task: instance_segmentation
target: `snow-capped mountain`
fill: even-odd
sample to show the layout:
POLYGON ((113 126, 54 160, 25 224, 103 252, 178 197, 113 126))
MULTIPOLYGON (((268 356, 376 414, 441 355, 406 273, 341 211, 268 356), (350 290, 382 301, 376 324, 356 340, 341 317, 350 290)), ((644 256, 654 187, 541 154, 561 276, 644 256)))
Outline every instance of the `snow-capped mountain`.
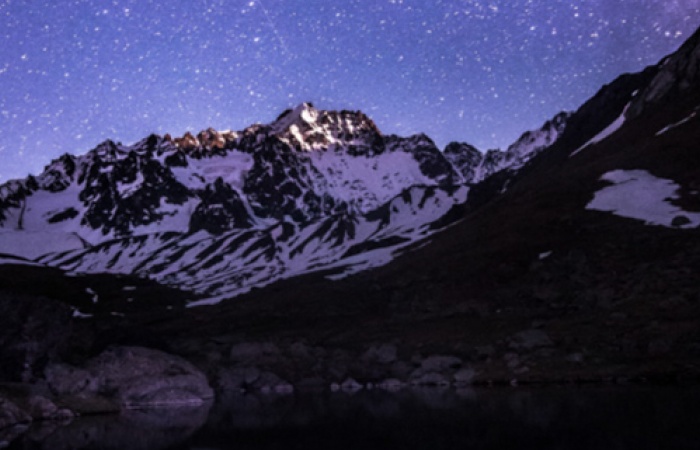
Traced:
POLYGON ((539 131, 527 133, 499 157, 483 156, 467 144, 451 144, 443 154, 425 134, 406 137, 382 135, 373 122, 360 111, 320 111, 306 103, 282 113, 274 122, 264 125, 257 124, 238 132, 209 130, 177 137, 152 135, 130 146, 107 140, 83 156, 64 155, 50 163, 42 174, 0 186, 0 252, 18 255, 75 272, 110 272, 136 274, 204 294, 209 298, 223 298, 284 277, 322 269, 332 270, 335 277, 388 262, 398 250, 432 233, 454 207, 467 201, 467 183, 474 183, 499 170, 520 165, 558 137, 567 116, 562 114, 539 131))
POLYGON ((466 183, 475 184, 502 170, 516 170, 520 168, 543 150, 551 146, 565 130, 568 120, 573 113, 567 112, 561 112, 548 121, 538 130, 528 131, 521 135, 519 139, 508 147, 505 151, 497 150, 490 150, 483 154, 471 145, 464 143, 452 143, 447 146, 444 153, 446 157, 466 183))
POLYGON ((269 125, 255 125, 238 132, 208 130, 178 138, 151 136, 129 147, 108 141, 82 157, 65 155, 50 164, 41 175, 0 185, 0 271, 5 309, 10 346, 0 367, 17 380, 31 370, 41 378, 43 360, 80 361, 110 345, 159 347, 194 360, 215 378, 233 377, 230 369, 253 368, 291 382, 356 380, 376 386, 385 379, 444 385, 461 373, 474 383, 608 382, 612 380, 674 382, 700 379, 700 293, 697 280, 700 255, 700 29, 676 53, 641 72, 622 75, 606 85, 572 114, 560 114, 541 130, 528 133, 506 151, 483 155, 469 144, 452 143, 442 154, 424 134, 406 138, 382 135, 362 113, 323 112, 303 104, 269 125), (423 371, 436 354, 460 362, 445 375, 423 371), (183 309, 189 294, 169 287, 198 291, 189 306, 211 304, 241 294, 238 299, 206 308, 183 309), (231 363, 236 346, 261 356, 231 363), (51 307, 52 299, 67 303, 80 322, 69 325, 70 309, 51 307), (383 348, 392 348, 389 363, 374 364, 383 348), (58 336, 56 346, 43 345, 58 336))

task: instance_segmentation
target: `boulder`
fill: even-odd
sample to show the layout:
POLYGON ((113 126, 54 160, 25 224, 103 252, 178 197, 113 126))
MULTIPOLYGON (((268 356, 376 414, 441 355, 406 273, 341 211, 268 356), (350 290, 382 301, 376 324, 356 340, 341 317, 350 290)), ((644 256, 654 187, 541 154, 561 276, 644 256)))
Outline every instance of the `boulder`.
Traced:
POLYGON ((529 350, 544 347, 551 347, 553 343, 547 333, 539 329, 530 329, 515 334, 509 344, 511 348, 520 348, 529 350))
POLYGON ((276 360, 279 356, 280 352, 279 348, 273 343, 267 343, 247 342, 233 345, 229 354, 231 361, 237 363, 263 363, 276 360))
POLYGON ((60 408, 52 401, 45 397, 38 395, 33 395, 28 398, 27 403, 27 411, 34 420, 68 420, 75 416, 70 410, 64 408, 60 408))
POLYGON ((584 362, 584 357, 583 353, 579 352, 575 352, 566 356, 566 358, 565 358, 567 362, 575 363, 579 363, 579 364, 584 362))
POLYGON ((57 363, 48 366, 45 370, 44 374, 51 390, 55 395, 62 396, 79 394, 85 392, 97 392, 98 388, 98 381, 96 377, 86 370, 68 365, 68 364, 57 363))
POLYGON ((313 353, 313 349, 304 343, 302 342, 295 342, 289 346, 288 354, 296 360, 307 361, 314 359, 313 353))
POLYGON ((341 380, 347 377, 349 366, 354 362, 352 357, 347 352, 337 349, 331 353, 326 361, 326 371, 330 379, 341 380))
POLYGON ((431 356, 425 359, 421 362, 421 369, 425 372, 443 372, 452 369, 456 369, 462 366, 462 359, 453 356, 435 355, 436 356, 431 356))
POLYGON ((384 380, 377 384, 377 388, 393 392, 402 389, 406 384, 398 379, 394 378, 389 378, 384 380))
POLYGON ((382 364, 389 364, 395 362, 397 359, 397 349, 395 345, 391 344, 382 344, 380 345, 372 346, 363 354, 361 359, 368 362, 374 362, 382 364))
POLYGON ((503 356, 504 361, 505 361, 508 368, 513 369, 521 365, 521 359, 520 357, 517 353, 509 352, 503 356))
POLYGON ((677 215, 679 216, 676 216, 672 219, 671 224, 674 227, 682 227, 686 225, 691 224, 692 222, 687 216, 681 215, 677 215))
POLYGON ((228 391, 246 391, 251 389, 253 385, 260 377, 261 373, 259 369, 255 367, 239 367, 235 368, 225 368, 220 370, 218 376, 218 387, 223 390, 228 391))
POLYGON ((49 387, 56 393, 71 393, 94 394, 115 400, 125 408, 149 407, 173 405, 199 405, 214 395, 204 374, 185 359, 156 350, 139 347, 115 347, 105 351, 97 357, 89 361, 82 370, 63 365, 50 366, 46 371, 49 387))
POLYGON ((469 368, 464 368, 457 371, 453 376, 454 381, 455 385, 460 386, 464 386, 472 384, 476 376, 476 370, 469 368))
POLYGON ((21 409, 15 404, 9 400, 3 397, 0 397, 0 430, 9 427, 19 424, 29 423, 32 421, 32 417, 26 412, 21 409))
POLYGON ((346 392, 355 392, 360 390, 363 389, 363 385, 357 382, 355 379, 351 378, 347 378, 344 382, 340 384, 340 389, 346 392))
POLYGON ((450 382, 448 378, 444 375, 440 373, 432 372, 424 373, 411 377, 410 384, 417 386, 431 386, 446 387, 450 386, 450 382))
POLYGON ((425 373, 430 372, 442 372, 455 370, 461 367, 462 363, 461 359, 453 356, 441 355, 434 355, 423 359, 419 358, 414 361, 419 366, 417 370, 421 371, 425 373))
POLYGON ((268 393, 287 394, 291 393, 295 390, 292 385, 275 374, 271 372, 262 372, 254 384, 254 388, 263 393, 268 393))
POLYGON ((450 381, 452 374, 462 366, 462 360, 456 357, 447 355, 432 355, 420 361, 420 366, 411 372, 409 379, 410 383, 414 385, 426 385, 439 386, 450 385, 450 381))

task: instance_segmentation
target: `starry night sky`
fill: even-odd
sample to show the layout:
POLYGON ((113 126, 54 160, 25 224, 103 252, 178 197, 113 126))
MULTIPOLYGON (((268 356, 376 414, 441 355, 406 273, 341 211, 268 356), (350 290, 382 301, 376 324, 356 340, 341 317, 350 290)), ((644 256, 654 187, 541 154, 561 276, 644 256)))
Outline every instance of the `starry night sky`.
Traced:
POLYGON ((700 3, 696 0, 337 0, 0 0, 0 181, 40 172, 45 164, 63 152, 82 154, 107 138, 131 144, 153 132, 177 135, 210 127, 239 130, 255 122, 268 123, 286 108, 309 100, 321 109, 359 109, 371 116, 383 132, 407 135, 425 131, 441 148, 453 140, 468 142, 483 150, 509 145, 524 131, 535 128, 561 110, 574 109, 619 74, 639 70, 675 50, 700 24, 700 3))

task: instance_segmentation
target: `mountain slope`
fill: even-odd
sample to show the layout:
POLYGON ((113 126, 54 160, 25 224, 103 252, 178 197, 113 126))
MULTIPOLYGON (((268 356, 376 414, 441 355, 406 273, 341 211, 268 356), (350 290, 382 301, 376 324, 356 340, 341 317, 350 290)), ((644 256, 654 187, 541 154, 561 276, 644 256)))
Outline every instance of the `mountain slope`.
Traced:
MULTIPOLYGON (((560 138, 516 173, 501 172, 472 187, 461 213, 462 220, 430 237, 430 241, 382 267, 332 282, 312 274, 284 281, 208 309, 193 310, 191 318, 207 324, 207 329, 193 334, 203 340, 234 329, 241 333, 240 341, 276 341, 290 336, 314 344, 356 349, 391 341, 409 355, 456 354, 476 372, 475 381, 595 381, 621 379, 699 379, 697 356, 700 345, 700 296, 695 269, 700 266, 700 231, 693 221, 699 211, 700 173, 700 84, 686 85, 686 59, 695 60, 700 51, 699 31, 674 56, 640 73, 624 75, 603 88, 571 116, 560 138), (607 212, 596 209, 595 198, 624 179, 614 177, 621 173, 631 178, 656 180, 665 189, 674 182, 672 198, 647 196, 646 189, 617 197, 624 205, 640 200, 655 213, 672 206, 673 218, 663 226, 643 217, 630 217, 622 207, 607 212), (663 73, 670 60, 679 71, 669 75, 680 84, 670 87, 666 98, 645 105, 636 117, 629 114, 648 90, 670 76, 663 73), (624 119, 617 129, 580 150, 623 115, 624 119), (688 221, 674 219, 687 214, 688 221)), ((161 329, 172 333, 187 326, 175 320, 161 329)))
MULTIPOLYGON (((145 167, 150 159, 164 162, 151 176, 174 181, 188 189, 181 198, 176 184, 170 201, 144 203, 152 219, 165 207, 178 211, 190 204, 198 227, 193 233, 190 220, 179 232, 138 234, 137 217, 127 220, 128 235, 100 237, 101 232, 79 222, 91 205, 79 202, 64 231, 97 233, 98 239, 79 248, 45 254, 38 260, 79 272, 104 271, 153 276, 160 282, 202 291, 204 308, 184 308, 185 301, 165 302, 167 294, 153 293, 161 307, 153 308, 147 297, 130 302, 134 280, 101 275, 112 284, 129 283, 116 294, 91 305, 92 277, 71 277, 11 256, 5 260, 25 263, 0 272, 9 281, 18 273, 29 279, 20 288, 37 290, 47 273, 80 294, 79 312, 98 313, 92 320, 78 320, 87 343, 73 353, 97 353, 110 344, 150 345, 186 356, 213 375, 226 365, 240 368, 231 356, 235 347, 290 349, 263 357, 258 365, 295 381, 319 377, 341 384, 347 377, 374 384, 392 376, 408 381, 434 355, 454 355, 473 383, 700 380, 700 302, 696 268, 700 266, 700 146, 700 84, 697 76, 700 30, 673 55, 639 73, 619 76, 563 121, 554 120, 541 136, 557 136, 547 148, 538 148, 537 132, 522 139, 528 150, 512 147, 519 169, 502 168, 480 181, 485 158, 467 144, 454 144, 443 154, 437 153, 425 135, 403 138, 375 135, 371 125, 356 126, 363 138, 337 131, 335 119, 322 126, 308 104, 279 117, 278 126, 256 125, 240 132, 205 132, 176 139, 153 137, 143 141, 128 167, 145 167), (371 355, 388 346, 396 349, 393 363, 372 364, 371 355), (379 162, 383 158, 402 158, 401 168, 379 162), (349 156, 340 141, 355 148, 349 156), (238 294, 235 301, 217 301, 238 294)), ((83 159, 70 157, 52 173, 2 186, 2 211, 8 236, 21 236, 14 228, 35 226, 31 198, 71 198, 87 187, 75 174, 89 173, 83 159)), ((105 179, 99 198, 122 199, 148 176, 110 175, 118 163, 100 163, 93 180, 105 179)), ((115 152, 120 162, 129 153, 115 152)))
POLYGON ((519 139, 508 147, 506 151, 490 150, 483 154, 471 145, 464 143, 450 143, 445 149, 445 156, 466 183, 475 184, 485 180, 494 174, 503 170, 516 171, 522 167, 530 160, 542 151, 554 144, 565 131, 572 113, 562 112, 546 122, 538 130, 528 131, 522 134, 519 139))

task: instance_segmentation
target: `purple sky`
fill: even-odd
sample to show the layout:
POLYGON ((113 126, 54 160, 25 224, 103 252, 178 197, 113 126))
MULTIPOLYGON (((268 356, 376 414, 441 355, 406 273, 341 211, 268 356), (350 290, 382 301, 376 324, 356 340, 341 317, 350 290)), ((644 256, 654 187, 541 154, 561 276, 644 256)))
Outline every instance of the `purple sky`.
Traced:
POLYGON ((64 152, 82 154, 108 138, 130 144, 153 132, 177 135, 210 127, 237 130, 256 122, 270 122, 285 108, 310 100, 320 109, 360 109, 372 117, 383 132, 406 135, 424 131, 442 148, 452 140, 468 142, 483 150, 506 146, 528 129, 535 128, 561 110, 575 108, 620 73, 640 70, 676 49, 700 24, 700 5, 697 0, 490 0, 360 0, 338 1, 316 0, 0 0, 0 182, 40 171, 52 159, 64 152))

